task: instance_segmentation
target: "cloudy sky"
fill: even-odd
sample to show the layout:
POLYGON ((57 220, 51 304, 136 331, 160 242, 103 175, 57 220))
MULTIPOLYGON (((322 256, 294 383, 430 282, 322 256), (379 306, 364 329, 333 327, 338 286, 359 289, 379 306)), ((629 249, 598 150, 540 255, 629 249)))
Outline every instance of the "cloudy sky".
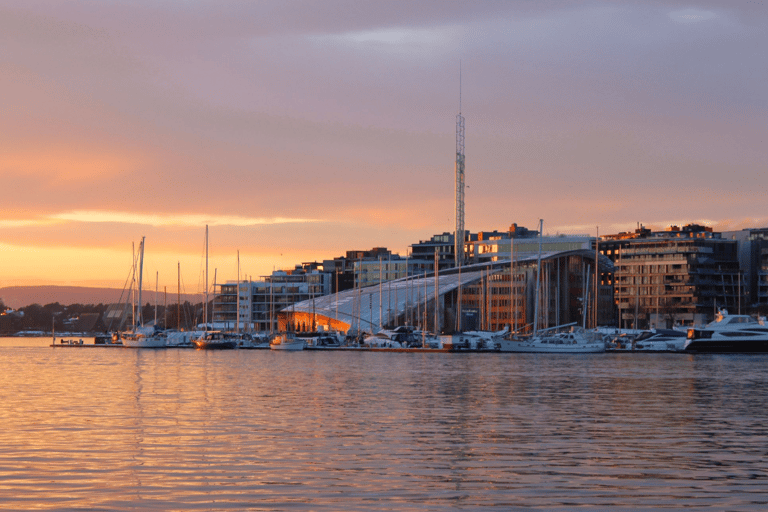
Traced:
POLYGON ((343 255, 346 250, 385 246, 404 255, 409 244, 453 229, 455 122, 459 107, 466 120, 466 227, 472 231, 506 229, 513 221, 533 229, 542 217, 546 232, 606 234, 635 228, 638 222, 661 229, 672 223, 698 222, 720 229, 768 226, 767 1, 380 1, 215 1, 0 0, 0 174, 3 190, 0 221, 0 286, 34 284, 122 285, 130 271, 132 243, 146 235, 145 273, 175 291, 179 261, 186 292, 195 292, 204 266, 204 225, 210 225, 210 266, 220 281, 236 278, 238 249, 243 274, 255 278, 303 262, 343 255))

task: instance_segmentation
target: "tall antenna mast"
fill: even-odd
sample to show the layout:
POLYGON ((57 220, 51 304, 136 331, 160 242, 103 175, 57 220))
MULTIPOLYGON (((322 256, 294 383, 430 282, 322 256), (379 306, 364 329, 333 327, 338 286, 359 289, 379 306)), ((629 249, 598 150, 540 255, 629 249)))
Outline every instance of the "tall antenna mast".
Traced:
POLYGON ((459 112, 456 118, 456 151, 455 174, 455 245, 454 249, 455 255, 455 265, 458 267, 462 266, 464 261, 464 240, 465 236, 464 217, 465 164, 465 120, 461 113, 461 62, 459 80, 460 84, 459 97, 459 112))

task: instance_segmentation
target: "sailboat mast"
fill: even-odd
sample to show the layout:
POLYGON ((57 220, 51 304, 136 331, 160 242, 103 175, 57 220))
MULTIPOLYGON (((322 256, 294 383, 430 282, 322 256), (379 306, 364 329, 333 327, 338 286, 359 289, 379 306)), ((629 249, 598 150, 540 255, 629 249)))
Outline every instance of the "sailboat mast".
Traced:
POLYGON ((206 225, 205 236, 205 254, 206 258, 205 275, 205 294, 204 313, 204 317, 205 329, 207 332, 208 316, 208 225, 206 225))
POLYGON ((510 240, 510 298, 511 312, 510 310, 511 317, 510 328, 513 333, 517 331, 516 298, 515 280, 514 271, 514 235, 510 240))
POLYGON ((180 322, 181 318, 180 313, 180 262, 177 262, 177 329, 180 330, 180 322))
POLYGON ((434 278, 435 294, 435 315, 434 322, 435 334, 439 334, 439 299, 438 301, 439 293, 439 247, 435 247, 435 260, 434 264, 435 268, 434 278))
POLYGON ((144 245, 145 237, 142 238, 139 249, 140 256, 139 263, 139 270, 138 293, 138 325, 143 325, 142 310, 142 283, 143 265, 144 245))
POLYGON ((237 252, 237 286, 236 290, 237 296, 236 319, 235 332, 239 334, 240 316, 240 264, 239 249, 237 252))
POLYGON ((536 277, 535 299, 534 310, 534 320, 533 331, 534 335, 537 334, 538 328, 539 306, 540 281, 541 279, 541 265, 542 247, 543 225, 543 219, 540 219, 539 236, 539 248, 537 260, 536 277))
POLYGON ((599 282, 599 226, 596 226, 595 254, 595 265, 594 288, 594 301, 593 305, 594 323, 594 327, 597 328, 598 326, 598 314, 599 282))

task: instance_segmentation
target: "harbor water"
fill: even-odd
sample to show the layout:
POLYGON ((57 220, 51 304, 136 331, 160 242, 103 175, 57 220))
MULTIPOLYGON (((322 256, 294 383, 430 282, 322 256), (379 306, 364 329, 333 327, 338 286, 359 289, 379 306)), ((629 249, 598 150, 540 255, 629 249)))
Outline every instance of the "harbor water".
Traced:
POLYGON ((661 354, 601 354, 591 355, 406 353, 154 350, 150 349, 49 347, 50 340, 0 338, 0 507, 4 510, 416 510, 645 510, 668 509, 719 510, 765 510, 768 505, 768 356, 661 354))

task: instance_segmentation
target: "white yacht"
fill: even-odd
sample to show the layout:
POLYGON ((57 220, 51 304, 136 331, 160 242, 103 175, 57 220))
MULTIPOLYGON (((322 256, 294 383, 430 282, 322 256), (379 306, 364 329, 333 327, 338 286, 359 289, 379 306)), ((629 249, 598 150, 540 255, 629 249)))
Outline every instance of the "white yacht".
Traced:
POLYGON ((653 329, 634 334, 629 334, 623 333, 618 335, 606 336, 607 341, 606 350, 618 352, 631 352, 635 351, 654 352, 679 352, 684 350, 686 339, 686 332, 671 329, 653 329))
POLYGON ((538 333, 527 338, 500 340, 500 352, 542 353, 576 354, 605 352, 605 344, 600 333, 586 330, 572 325, 568 332, 555 332, 553 328, 538 333))
POLYGON ((165 334, 160 332, 156 333, 148 333, 142 332, 142 329, 137 329, 134 331, 121 333, 120 338, 124 347, 135 348, 167 348, 167 338, 165 334))
POLYGON ((507 330, 501 331, 464 331, 464 332, 440 336, 442 347, 457 351, 469 351, 480 352, 499 351, 504 340, 507 330))
POLYGON ((748 315, 730 315, 727 310, 720 310, 714 321, 708 324, 703 328, 692 328, 688 330, 687 340, 683 349, 688 352, 731 353, 768 353, 768 327, 763 319, 758 320, 748 315))

